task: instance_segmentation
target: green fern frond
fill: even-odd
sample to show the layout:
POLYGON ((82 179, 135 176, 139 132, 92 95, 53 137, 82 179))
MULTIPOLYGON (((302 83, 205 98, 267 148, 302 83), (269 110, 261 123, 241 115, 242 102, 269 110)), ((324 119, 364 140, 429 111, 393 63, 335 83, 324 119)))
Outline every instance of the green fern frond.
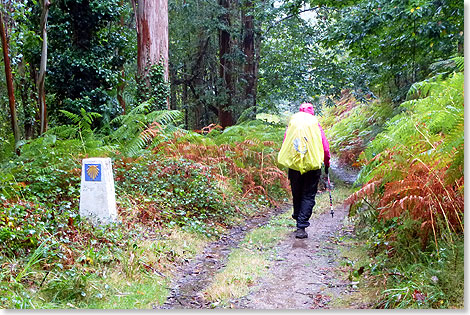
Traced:
POLYGON ((443 75, 439 74, 429 79, 422 81, 414 83, 410 88, 407 94, 407 99, 416 98, 423 98, 428 97, 432 90, 439 87, 443 79, 443 75))
POLYGON ((75 124, 79 124, 78 123, 80 120, 80 116, 74 113, 68 112, 70 111, 62 110, 58 110, 62 113, 75 124))
POLYGON ((79 131, 78 126, 72 125, 59 125, 61 126, 56 126, 51 128, 46 131, 46 134, 56 135, 58 138, 63 139, 72 139, 76 137, 77 137, 79 131))
POLYGON ((135 137, 128 142, 124 148, 123 152, 125 155, 132 156, 138 156, 140 152, 145 146, 147 142, 144 137, 137 136, 139 137, 135 137))
POLYGON ((150 113, 146 116, 147 120, 148 123, 155 122, 156 122, 163 125, 177 125, 179 122, 184 116, 182 112, 177 110, 162 110, 158 111, 155 111, 150 113))
POLYGON ((80 110, 80 115, 75 114, 67 111, 65 110, 60 110, 61 114, 62 113, 81 129, 83 131, 88 133, 92 131, 91 128, 94 119, 102 117, 102 115, 98 113, 94 112, 86 112, 82 107, 80 110))
POLYGON ((462 56, 458 56, 451 59, 452 60, 453 60, 455 64, 458 71, 460 72, 464 72, 464 57, 462 56))
POLYGON ((182 112, 175 110, 162 110, 149 112, 150 105, 148 101, 143 103, 132 109, 129 113, 117 117, 111 121, 111 124, 120 126, 110 135, 110 141, 119 143, 122 152, 131 156, 138 155, 141 150, 149 145, 153 147, 167 136, 180 129, 175 126, 181 122, 184 116, 182 112), (155 137, 155 130, 147 129, 156 123, 162 128, 157 137, 155 137))

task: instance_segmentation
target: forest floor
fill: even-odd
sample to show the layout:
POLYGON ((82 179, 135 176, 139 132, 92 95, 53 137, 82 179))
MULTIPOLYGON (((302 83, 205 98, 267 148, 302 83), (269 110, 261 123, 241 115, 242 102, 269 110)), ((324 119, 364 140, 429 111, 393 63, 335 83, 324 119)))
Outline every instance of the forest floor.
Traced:
MULTIPOLYGON (((219 240, 208 245, 201 254, 180 269, 172 284, 170 293, 165 303, 157 307, 166 309, 179 308, 225 308, 248 309, 319 309, 368 308, 372 307, 376 290, 361 289, 362 284, 351 276, 355 267, 351 261, 358 257, 354 250, 358 243, 355 239, 353 223, 348 219, 348 209, 340 203, 336 203, 334 217, 331 216, 328 202, 328 207, 323 206, 310 220, 310 227, 306 229, 309 235, 308 239, 296 239, 294 235, 295 227, 294 220, 290 219, 292 204, 285 204, 269 212, 246 221, 242 226, 235 227, 219 240), (273 233, 278 235, 271 247, 245 240, 249 233, 253 233, 259 229, 262 234, 273 233), (250 281, 242 281, 243 276, 221 276, 226 270, 235 268, 240 273, 250 273, 248 266, 260 264, 262 271, 247 277, 250 281), (246 257, 242 262, 232 259, 236 252, 244 249, 249 248, 252 255, 246 257), (273 222, 289 222, 280 228, 273 228, 273 222), (213 291, 223 291, 220 287, 227 286, 228 293, 216 295, 213 291), (268 257, 268 261, 259 259, 264 255, 268 257), (237 285, 248 288, 240 291, 237 285)), ((339 166, 337 161, 333 160, 331 169, 337 182, 344 186, 350 187, 355 180, 357 174, 352 170, 339 166)))

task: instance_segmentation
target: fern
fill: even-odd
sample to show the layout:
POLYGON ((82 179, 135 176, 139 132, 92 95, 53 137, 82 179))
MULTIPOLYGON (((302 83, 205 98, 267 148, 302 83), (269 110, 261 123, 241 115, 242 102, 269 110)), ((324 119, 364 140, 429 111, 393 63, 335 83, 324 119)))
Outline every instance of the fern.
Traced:
POLYGON ((75 124, 77 124, 78 128, 80 129, 82 133, 91 133, 92 131, 91 125, 92 125, 94 119, 102 117, 102 115, 98 113, 94 112, 86 112, 82 107, 80 110, 80 115, 66 111, 67 110, 58 110, 62 113, 68 118, 75 124))
POLYGON ((457 56, 453 58, 452 59, 456 66, 456 71, 463 72, 464 72, 464 57, 462 56, 457 56))
MULTIPOLYGON (((111 121, 111 124, 116 124, 120 126, 110 135, 110 142, 117 142, 121 152, 127 155, 134 156, 138 155, 141 150, 151 144, 155 139, 164 140, 166 136, 180 129, 175 127, 183 118, 182 112, 174 110, 162 110, 149 112, 150 105, 149 102, 144 102, 133 109, 129 113, 117 117, 111 121), (160 135, 162 139, 159 139, 160 135)), ((157 144, 154 142, 153 147, 157 144)))
POLYGON ((348 203, 353 204, 368 196, 373 196, 379 210, 379 218, 400 217, 405 214, 410 214, 413 219, 432 229, 435 243, 440 236, 452 238, 452 233, 463 232, 463 226, 464 126, 463 72, 451 74, 447 79, 421 82, 413 87, 412 93, 420 92, 421 98, 403 102, 400 107, 404 111, 395 116, 386 123, 384 131, 378 134, 361 156, 364 166, 357 181, 368 184, 347 199, 348 203), (384 184, 380 190, 374 187, 378 181, 384 184))
POLYGON ((79 128, 77 126, 73 125, 59 125, 61 126, 56 126, 51 128, 46 131, 46 135, 47 134, 55 135, 61 139, 72 139, 77 137, 79 132, 79 128))
POLYGON ((75 125, 69 125, 59 126, 52 128, 46 134, 60 137, 62 139, 73 139, 77 138, 81 141, 81 145, 84 153, 96 156, 106 155, 109 152, 113 151, 115 149, 112 145, 104 146, 103 141, 97 137, 92 129, 92 125, 94 120, 103 116, 101 114, 94 112, 86 112, 82 107, 79 114, 72 113, 65 110, 60 110, 66 117, 72 121, 75 125))
POLYGON ((202 167, 206 165, 213 165, 212 174, 223 188, 227 186, 227 182, 231 181, 241 188, 242 198, 249 198, 255 197, 260 194, 264 195, 272 204, 276 204, 279 194, 284 194, 290 190, 286 174, 277 167, 277 152, 282 141, 272 141, 273 137, 282 139, 284 127, 273 127, 262 122, 250 122, 228 128, 221 134, 212 132, 204 137, 193 132, 183 133, 174 133, 174 137, 155 146, 154 151, 159 152, 170 158, 183 159, 189 159, 198 163, 202 167), (235 139, 230 143, 223 143, 221 139, 235 139), (188 139, 194 139, 194 142, 187 142, 188 139), (244 136, 240 137, 239 132, 243 132, 244 136), (271 140, 262 140, 267 137, 271 140))

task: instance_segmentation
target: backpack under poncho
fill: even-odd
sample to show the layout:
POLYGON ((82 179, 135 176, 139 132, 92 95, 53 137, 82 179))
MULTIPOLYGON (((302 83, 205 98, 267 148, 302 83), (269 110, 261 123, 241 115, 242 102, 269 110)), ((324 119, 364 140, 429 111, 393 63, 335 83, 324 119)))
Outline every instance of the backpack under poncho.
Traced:
POLYGON ((313 170, 320 169, 323 161, 324 154, 320 129, 318 125, 318 121, 316 117, 310 114, 303 112, 298 112, 292 116, 289 122, 285 138, 278 155, 278 162, 284 166, 298 171, 302 174, 308 171, 313 170))

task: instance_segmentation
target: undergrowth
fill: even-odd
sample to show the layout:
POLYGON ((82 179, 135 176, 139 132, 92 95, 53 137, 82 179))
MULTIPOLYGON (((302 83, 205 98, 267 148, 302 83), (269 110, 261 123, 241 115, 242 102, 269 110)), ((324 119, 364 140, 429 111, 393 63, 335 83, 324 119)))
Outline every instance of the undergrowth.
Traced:
MULTIPOLYGON (((349 161, 359 163, 362 167, 357 182, 364 186, 347 198, 346 203, 351 205, 351 214, 357 218, 357 229, 367 240, 366 245, 374 262, 366 266, 374 277, 381 278, 384 284, 381 301, 376 307, 383 308, 463 308, 463 296, 464 166, 464 129, 463 72, 458 72, 445 78, 438 77, 415 85, 410 89, 409 98, 382 123, 382 131, 378 133, 366 144, 356 150, 349 161)), ((358 119, 354 113, 365 112, 362 104, 351 104, 352 108, 346 109, 350 113, 332 128, 341 134, 337 139, 350 139, 343 144, 361 142, 364 134, 370 134, 371 130, 364 127, 362 118, 358 119), (354 119, 357 123, 352 125, 356 132, 352 134, 350 129, 335 129, 341 123, 350 125, 354 119)))
POLYGON ((341 99, 334 106, 323 109, 324 114, 321 119, 321 123, 329 140, 331 150, 338 158, 340 162, 359 168, 360 166, 358 159, 360 154, 365 150, 368 145, 383 129, 384 125, 389 117, 393 116, 398 111, 389 102, 370 99, 363 102, 359 101, 347 90, 342 93, 341 99))
POLYGON ((247 122, 241 127, 245 133, 236 135, 235 128, 221 132, 215 130, 206 136, 177 127, 181 113, 174 111, 150 112, 144 103, 115 121, 115 132, 104 137, 92 128, 96 114, 82 111, 80 115, 63 112, 74 124, 51 128, 45 135, 22 144, 20 156, 7 159, 0 164, 0 243, 0 308, 150 308, 163 301, 168 292, 167 287, 176 268, 201 251, 203 245, 237 222, 283 201, 288 195, 287 177, 277 167, 274 155, 280 144, 272 140, 282 138, 283 127, 262 121, 247 122), (110 157, 113 162, 117 205, 120 221, 109 226, 95 227, 79 214, 81 160, 89 156, 110 157))

